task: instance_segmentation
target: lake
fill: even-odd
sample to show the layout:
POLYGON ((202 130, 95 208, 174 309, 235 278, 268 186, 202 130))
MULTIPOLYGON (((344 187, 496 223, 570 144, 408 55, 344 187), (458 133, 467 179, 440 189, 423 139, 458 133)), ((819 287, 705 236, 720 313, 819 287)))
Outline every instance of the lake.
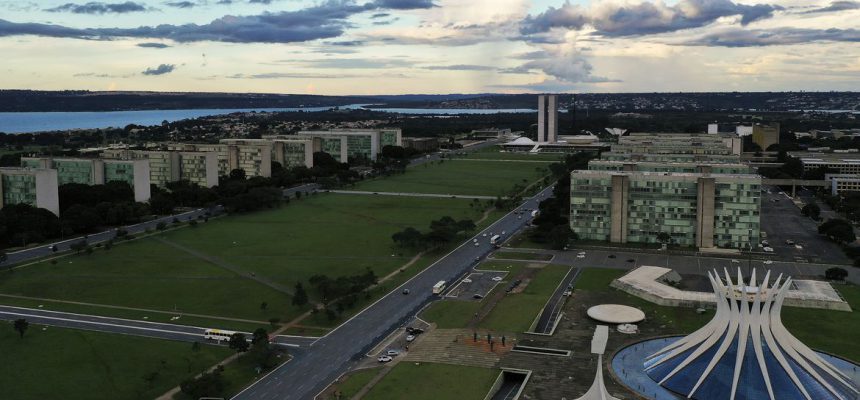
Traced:
MULTIPOLYGON (((0 132, 11 133, 21 133, 117 127, 121 128, 131 124, 147 126, 160 124, 165 120, 171 122, 185 119, 239 112, 284 112, 297 111, 316 112, 329 110, 333 107, 309 107, 307 108, 271 108, 249 109, 192 109, 170 110, 117 111, 95 112, 0 112, 0 132)), ((421 115, 433 114, 446 115, 471 114, 517 113, 538 112, 530 109, 418 109, 396 108, 381 108, 374 111, 421 115)), ((367 104, 354 104, 338 107, 342 109, 356 109, 367 104)))

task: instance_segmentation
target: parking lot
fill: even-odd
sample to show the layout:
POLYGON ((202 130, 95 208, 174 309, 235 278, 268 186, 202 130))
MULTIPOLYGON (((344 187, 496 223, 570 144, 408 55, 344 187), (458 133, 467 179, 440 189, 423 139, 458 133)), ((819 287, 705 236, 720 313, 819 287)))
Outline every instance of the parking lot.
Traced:
POLYGON ((449 299, 464 300, 478 300, 484 297, 498 284, 502 281, 508 272, 506 271, 495 271, 475 270, 460 281, 444 296, 449 299))
POLYGON ((793 204, 792 199, 780 191, 778 187, 767 186, 763 188, 771 192, 762 192, 761 211, 761 228, 766 234, 766 239, 773 250, 773 258, 782 260, 791 261, 821 263, 845 263, 849 262, 839 246, 817 233, 817 223, 809 218, 802 215, 799 208, 793 204), (793 241, 795 245, 787 244, 787 240, 793 241))

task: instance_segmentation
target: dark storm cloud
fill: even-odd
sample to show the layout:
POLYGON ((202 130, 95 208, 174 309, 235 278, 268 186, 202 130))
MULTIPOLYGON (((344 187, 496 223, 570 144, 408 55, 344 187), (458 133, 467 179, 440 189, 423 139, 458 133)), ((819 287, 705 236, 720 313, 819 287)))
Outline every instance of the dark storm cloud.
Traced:
POLYGON ((559 8, 551 7, 543 13, 527 17, 521 26, 521 32, 526 35, 547 32, 553 28, 562 28, 576 30, 589 26, 593 27, 599 35, 616 37, 625 36, 635 36, 662 33, 706 26, 723 17, 740 16, 742 26, 757 20, 771 17, 775 11, 783 9, 779 6, 764 4, 749 5, 737 4, 729 0, 683 0, 671 7, 663 3, 609 4, 604 7, 589 9, 567 3, 559 8))
POLYGON ((804 14, 845 11, 850 10, 860 9, 860 2, 856 1, 832 1, 829 6, 808 10, 804 12, 804 14))
POLYGON ((860 30, 854 29, 828 29, 824 30, 792 28, 775 28, 766 30, 748 30, 738 29, 713 33, 701 37, 684 43, 684 45, 720 47, 754 47, 778 45, 789 45, 823 41, 840 42, 860 42, 860 30))
POLYGON ((176 68, 174 64, 161 64, 157 67, 153 68, 148 68, 142 72, 143 75, 152 76, 162 75, 167 74, 173 72, 176 68))
POLYGON ((424 9, 436 7, 432 0, 376 0, 374 3, 378 8, 403 10, 418 9, 424 9))
POLYGON ((128 1, 123 3, 114 3, 90 2, 82 4, 68 3, 52 8, 47 9, 44 11, 53 12, 68 12, 78 14, 95 14, 118 13, 126 13, 147 11, 147 7, 143 4, 128 1))
POLYGON ((176 8, 186 9, 195 7, 197 4, 193 2, 189 1, 178 1, 174 2, 168 2, 164 3, 165 5, 176 8))
POLYGON ((151 42, 147 42, 143 43, 138 43, 137 46, 143 48, 152 48, 161 49, 170 47, 169 45, 161 43, 151 42))
POLYGON ((32 23, 16 23, 0 19, 0 36, 25 35, 34 35, 99 40, 105 40, 124 37, 158 39, 166 39, 178 42, 213 41, 237 43, 290 43, 337 37, 343 34, 346 29, 352 26, 347 20, 350 16, 364 12, 385 9, 404 9, 433 7, 432 2, 423 0, 378 0, 374 2, 358 5, 348 0, 328 0, 307 8, 294 11, 268 12, 251 16, 225 16, 203 25, 198 24, 143 26, 135 28, 92 28, 80 29, 48 24, 32 23))

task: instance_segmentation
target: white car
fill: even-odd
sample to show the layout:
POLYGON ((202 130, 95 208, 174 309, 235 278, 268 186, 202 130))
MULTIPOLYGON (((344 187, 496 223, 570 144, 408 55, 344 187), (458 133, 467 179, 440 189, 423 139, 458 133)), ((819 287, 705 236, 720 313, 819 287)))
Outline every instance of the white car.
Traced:
POLYGON ((465 283, 471 283, 472 281, 471 279, 467 278, 465 279, 463 279, 462 282, 465 283))
POLYGON ((731 262, 734 263, 740 263, 740 261, 735 259, 732 259, 731 262))
POLYGON ((406 341, 408 342, 412 342, 413 340, 414 342, 415 336, 411 334, 406 336, 406 341))
POLYGON ((762 264, 769 265, 773 263, 773 261, 771 260, 766 260, 762 262, 764 263, 762 264))
POLYGON ((485 233, 483 233, 482 236, 485 237, 488 235, 485 233))
POLYGON ((481 245, 477 242, 474 242, 474 246, 478 247, 479 246, 481 245))
POLYGON ((395 350, 389 350, 386 352, 386 356, 394 357, 398 355, 399 355, 399 351, 395 350))
POLYGON ((581 259, 586 257, 585 255, 579 254, 581 255, 577 255, 576 257, 581 259))
POLYGON ((498 282, 502 280, 502 277, 500 276, 496 276, 492 278, 493 281, 498 282))
POLYGON ((384 355, 379 357, 378 358, 378 362, 382 363, 386 363, 392 361, 392 357, 384 355))
POLYGON ((771 247, 765 247, 764 246, 763 251, 768 252, 772 252, 775 250, 771 247))
POLYGON ((586 252, 582 251, 577 254, 578 255, 584 255, 582 256, 586 255, 586 252))

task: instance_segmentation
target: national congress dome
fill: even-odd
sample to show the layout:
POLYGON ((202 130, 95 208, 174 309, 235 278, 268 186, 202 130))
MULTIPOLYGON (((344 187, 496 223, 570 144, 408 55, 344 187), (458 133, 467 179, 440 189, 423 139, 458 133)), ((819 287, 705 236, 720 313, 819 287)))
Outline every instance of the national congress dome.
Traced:
POLYGON ((645 360, 645 372, 662 386, 684 397, 702 400, 792 400, 797 399, 820 400, 855 400, 859 394, 857 384, 789 333, 781 321, 780 314, 783 302, 792 279, 779 276, 771 284, 769 271, 758 286, 754 270, 749 285, 744 284, 739 269, 735 283, 725 270, 723 281, 717 272, 709 273, 709 278, 714 289, 717 302, 716 316, 704 327, 660 350, 645 360))

